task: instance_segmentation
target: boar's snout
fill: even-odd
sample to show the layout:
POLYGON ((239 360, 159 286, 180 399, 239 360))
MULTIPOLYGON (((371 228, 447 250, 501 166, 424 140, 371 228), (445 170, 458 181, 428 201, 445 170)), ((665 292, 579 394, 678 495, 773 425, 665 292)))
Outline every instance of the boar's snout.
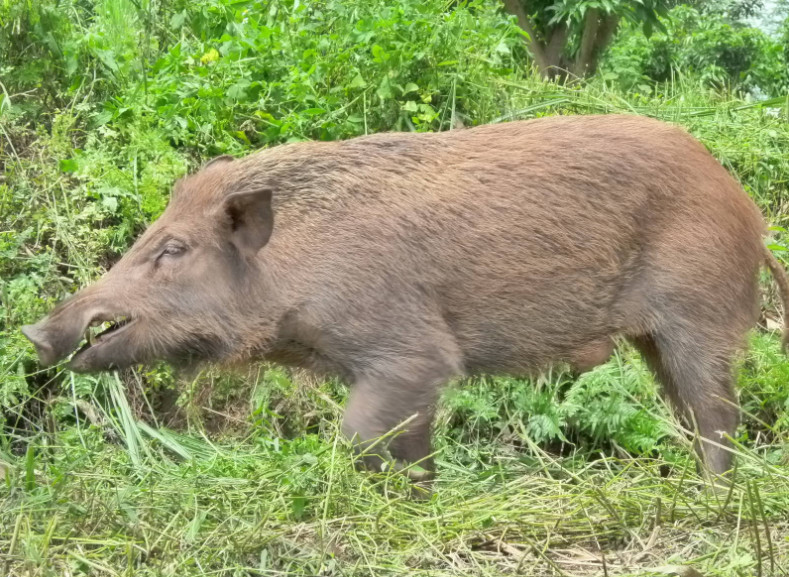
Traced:
POLYGON ((24 325, 21 330, 25 337, 32 342, 35 347, 41 365, 45 367, 50 366, 54 364, 67 353, 63 354, 57 352, 51 341, 50 336, 44 327, 46 319, 44 319, 38 323, 30 325, 24 325))
POLYGON ((89 331, 89 327, 101 324, 101 322, 112 320, 113 316, 102 309, 87 304, 80 297, 75 297, 58 308, 35 324, 25 325, 21 329, 23 334, 33 343, 42 366, 50 366, 59 362, 75 351, 89 331))
POLYGON ((56 364, 74 351, 83 338, 91 319, 90 313, 86 314, 64 314, 52 315, 45 317, 35 324, 22 326, 22 332, 34 345, 42 366, 50 366, 56 364))

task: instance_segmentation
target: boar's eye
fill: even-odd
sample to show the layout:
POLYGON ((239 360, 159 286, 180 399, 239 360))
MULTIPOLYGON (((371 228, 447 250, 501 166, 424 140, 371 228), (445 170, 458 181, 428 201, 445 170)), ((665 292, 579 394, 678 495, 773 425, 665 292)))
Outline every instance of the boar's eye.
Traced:
POLYGON ((171 258, 181 256, 186 250, 186 246, 182 244, 175 241, 170 241, 162 248, 156 260, 159 261, 162 259, 171 258))

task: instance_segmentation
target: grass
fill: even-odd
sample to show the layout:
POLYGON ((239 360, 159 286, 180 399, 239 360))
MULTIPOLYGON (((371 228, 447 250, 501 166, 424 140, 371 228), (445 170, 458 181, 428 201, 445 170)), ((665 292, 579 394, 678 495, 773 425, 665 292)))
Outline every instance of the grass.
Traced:
POLYGON ((215 369, 180 379, 164 365, 93 377, 37 368, 32 349, 17 330, 113 263, 145 225, 162 213, 173 180, 219 152, 243 153, 290 140, 345 137, 385 130, 429 130, 555 114, 636 112, 686 126, 737 177, 773 226, 769 244, 780 258, 785 254, 789 173, 789 102, 785 97, 759 102, 717 93, 691 77, 623 92, 598 79, 575 85, 547 84, 523 71, 521 39, 490 3, 472 2, 447 12, 444 5, 413 1, 303 2, 44 0, 0 5, 0 59, 5 62, 0 98, 0 369, 0 576, 132 575, 136 576, 373 575, 641 575, 772 576, 789 571, 789 458, 789 362, 778 348, 776 302, 766 274, 763 321, 742 358, 738 389, 744 417, 736 438, 738 472, 729 490, 715 490, 697 473, 690 449, 692 432, 683 430, 658 398, 655 383, 633 351, 623 348, 611 362, 577 379, 559 371, 531 380, 482 377, 453 385, 444 396, 434 434, 439 477, 432 495, 416 501, 407 482, 395 474, 358 472, 337 427, 347 390, 340 382, 319 382, 277 367, 253 367, 239 375, 215 369))
MULTIPOLYGON (((436 435, 439 476, 432 496, 414 501, 408 485, 401 476, 357 471, 337 425, 345 389, 335 383, 308 383, 296 389, 280 369, 257 376, 268 399, 244 391, 231 401, 208 410, 247 414, 222 434, 210 434, 196 422, 180 432, 138 421, 117 376, 98 378, 107 397, 90 399, 84 408, 74 399, 49 399, 51 414, 70 408, 83 421, 45 430, 26 440, 26 450, 0 453, 4 483, 0 513, 0 567, 6 575, 398 575, 406 573, 430 575, 687 575, 687 566, 705 575, 781 575, 789 562, 789 542, 786 538, 789 483, 784 432, 765 430, 756 414, 775 375, 789 373, 789 361, 776 355, 777 341, 771 336, 755 336, 741 369, 740 390, 747 415, 738 438, 736 480, 728 490, 714 489, 696 473, 687 437, 653 395, 633 403, 664 432, 650 453, 635 456, 608 438, 595 442, 582 427, 564 426, 565 434, 580 440, 548 448, 526 432, 529 415, 512 397, 536 385, 559 402, 561 377, 539 383, 485 380, 451 388, 439 414, 436 435), (469 394, 498 417, 467 420, 469 394), (770 436, 757 441, 748 432, 757 429, 770 436)), ((629 390, 635 369, 643 387, 655 387, 628 350, 608 364, 592 372, 604 374, 610 390, 629 390)), ((212 375, 214 398, 223 375, 212 375)))

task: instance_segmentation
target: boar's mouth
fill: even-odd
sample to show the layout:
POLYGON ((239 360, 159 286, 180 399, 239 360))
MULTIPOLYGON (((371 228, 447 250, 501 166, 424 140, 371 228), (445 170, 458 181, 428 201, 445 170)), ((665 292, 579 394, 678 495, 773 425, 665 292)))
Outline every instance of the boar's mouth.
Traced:
POLYGON ((68 368, 76 372, 89 372, 100 370, 120 369, 135 363, 135 355, 131 344, 125 341, 124 336, 137 321, 127 315, 95 316, 86 327, 83 337, 84 342, 74 353, 68 363, 68 368))
POLYGON ((76 358, 90 349, 96 349, 124 332, 134 321, 130 317, 123 315, 119 315, 109 320, 98 317, 93 319, 87 327, 83 336, 84 344, 78 348, 72 357, 70 362, 74 362, 76 358), (103 330, 97 331, 95 329, 104 326, 103 330))

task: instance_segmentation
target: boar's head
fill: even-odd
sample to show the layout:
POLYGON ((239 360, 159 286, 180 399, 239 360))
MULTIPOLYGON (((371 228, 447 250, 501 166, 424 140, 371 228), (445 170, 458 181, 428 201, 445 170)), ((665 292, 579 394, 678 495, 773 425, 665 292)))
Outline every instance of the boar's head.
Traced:
POLYGON ((80 372, 98 371, 161 360, 182 364, 205 360, 219 360, 238 353, 245 342, 244 332, 251 330, 249 315, 250 302, 260 291, 261 268, 255 255, 269 240, 273 225, 270 190, 239 186, 238 163, 229 157, 221 157, 211 162, 200 171, 176 184, 171 201, 164 213, 135 243, 116 265, 99 280, 60 304, 36 324, 24 326, 21 330, 34 344, 42 364, 46 366, 59 362, 77 349, 85 336, 86 343, 71 357, 68 368, 80 372), (91 326, 110 325, 94 338, 90 336, 91 326))

